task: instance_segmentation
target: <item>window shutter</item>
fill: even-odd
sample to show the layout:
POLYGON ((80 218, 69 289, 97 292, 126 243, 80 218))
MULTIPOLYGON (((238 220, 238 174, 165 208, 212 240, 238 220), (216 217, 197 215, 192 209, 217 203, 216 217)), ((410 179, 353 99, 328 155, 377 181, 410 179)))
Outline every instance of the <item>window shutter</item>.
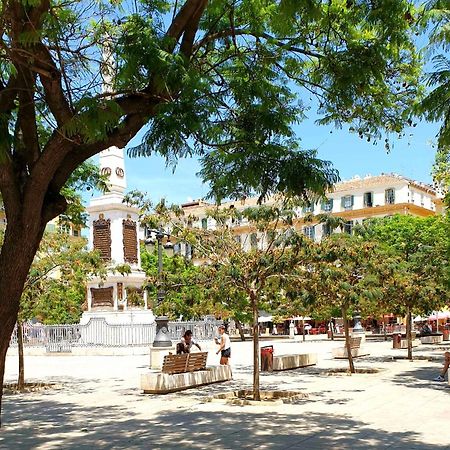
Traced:
POLYGON ((351 206, 355 205, 354 204, 354 195, 351 195, 351 206))
POLYGON ((341 208, 344 208, 345 204, 345 197, 341 197, 341 208))

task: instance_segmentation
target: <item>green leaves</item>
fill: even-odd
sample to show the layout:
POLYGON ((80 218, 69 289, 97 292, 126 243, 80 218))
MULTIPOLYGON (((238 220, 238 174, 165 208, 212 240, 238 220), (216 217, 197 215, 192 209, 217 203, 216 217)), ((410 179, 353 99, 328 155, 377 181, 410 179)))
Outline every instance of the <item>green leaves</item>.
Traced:
POLYGON ((48 324, 74 323, 78 322, 82 312, 82 305, 85 300, 86 292, 86 280, 89 275, 105 276, 106 268, 98 252, 86 251, 86 241, 80 238, 75 239, 64 233, 58 232, 46 234, 41 243, 38 255, 35 259, 29 273, 22 296, 20 316, 22 320, 36 318, 43 323, 48 324))

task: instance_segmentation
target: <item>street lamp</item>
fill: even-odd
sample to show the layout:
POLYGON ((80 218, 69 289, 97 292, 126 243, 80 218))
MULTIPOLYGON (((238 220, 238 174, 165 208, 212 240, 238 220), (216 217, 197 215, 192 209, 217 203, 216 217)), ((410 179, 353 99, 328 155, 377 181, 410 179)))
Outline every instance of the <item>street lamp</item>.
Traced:
MULTIPOLYGON (((162 241, 164 237, 170 238, 170 234, 165 232, 161 228, 157 229, 146 229, 147 235, 146 243, 151 243, 152 241, 149 235, 153 234, 156 239, 158 247, 158 278, 157 301, 157 306, 160 306, 165 297, 165 293, 162 287, 162 241)), ((172 343, 169 336, 168 329, 168 316, 159 316, 155 319, 156 323, 156 335, 153 343, 153 347, 172 347, 172 343)))

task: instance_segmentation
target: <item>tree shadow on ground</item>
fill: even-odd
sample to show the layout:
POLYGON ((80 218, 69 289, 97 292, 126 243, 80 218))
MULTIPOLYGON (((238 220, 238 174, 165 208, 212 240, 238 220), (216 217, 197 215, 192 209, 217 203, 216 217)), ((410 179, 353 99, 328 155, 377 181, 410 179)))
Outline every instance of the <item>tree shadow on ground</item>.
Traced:
POLYGON ((22 398, 9 398, 5 403, 5 421, 0 440, 0 448, 29 449, 43 448, 86 449, 202 449, 214 447, 221 449, 244 449, 248 448, 275 449, 303 448, 311 450, 330 448, 337 449, 368 449, 449 450, 448 446, 426 444, 420 441, 420 436, 412 432, 390 432, 370 426, 366 423, 337 414, 311 413, 301 416, 291 409, 292 413, 280 412, 273 408, 263 413, 251 407, 229 407, 225 409, 218 405, 196 405, 186 408, 175 408, 168 402, 165 411, 153 414, 149 411, 149 419, 142 419, 124 407, 81 407, 68 403, 58 402, 43 396, 42 399, 27 400, 22 398))
POLYGON ((427 367, 418 367, 412 370, 403 371, 398 373, 392 378, 392 382, 410 388, 424 388, 428 389, 439 390, 446 394, 450 395, 450 385, 446 382, 436 382, 432 380, 440 373, 436 365, 427 367))

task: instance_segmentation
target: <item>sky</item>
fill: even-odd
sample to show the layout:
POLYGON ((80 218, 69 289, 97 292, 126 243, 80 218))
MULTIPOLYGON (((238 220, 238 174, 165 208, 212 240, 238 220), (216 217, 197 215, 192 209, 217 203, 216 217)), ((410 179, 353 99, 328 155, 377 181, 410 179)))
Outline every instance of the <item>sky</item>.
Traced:
MULTIPOLYGON (((319 158, 331 161, 340 174, 341 180, 347 180, 354 176, 377 175, 384 173, 396 173, 421 182, 431 183, 432 179, 430 173, 436 151, 431 146, 440 125, 419 122, 416 127, 405 130, 405 136, 401 139, 391 139, 391 151, 387 154, 382 142, 375 146, 345 129, 338 130, 331 126, 320 126, 315 124, 313 120, 307 120, 295 128, 302 148, 317 149, 319 158)), ((181 159, 174 172, 165 163, 164 159, 158 156, 143 158, 129 158, 126 154, 125 161, 128 190, 136 189, 146 192, 152 201, 157 201, 161 198, 166 198, 167 202, 180 204, 196 199, 204 198, 208 192, 208 188, 196 174, 200 168, 197 159, 181 159)), ((139 133, 130 143, 128 147, 136 145, 141 141, 143 133, 139 133)))

